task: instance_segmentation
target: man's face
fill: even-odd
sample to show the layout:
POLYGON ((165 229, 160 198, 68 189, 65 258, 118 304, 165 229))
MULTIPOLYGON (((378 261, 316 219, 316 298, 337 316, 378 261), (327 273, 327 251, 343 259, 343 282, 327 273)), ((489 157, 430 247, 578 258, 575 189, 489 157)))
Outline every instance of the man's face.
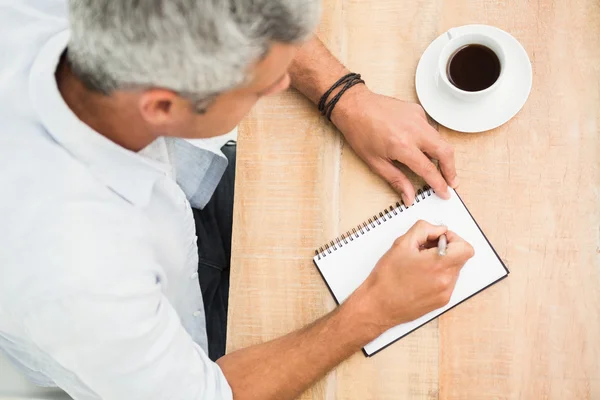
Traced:
POLYGON ((171 136, 187 138, 206 138, 221 135, 229 132, 235 128, 261 97, 275 94, 287 89, 290 84, 290 78, 287 71, 299 47, 297 46, 276 43, 270 49, 266 56, 253 67, 253 80, 246 86, 221 94, 208 106, 207 111, 203 114, 196 113, 189 102, 184 100, 173 93, 161 90, 151 90, 143 94, 140 99, 140 107, 142 115, 153 131, 159 132, 160 136, 171 136), (165 101, 169 102, 168 106, 164 107, 165 101), (162 102, 163 106, 156 106, 162 102))

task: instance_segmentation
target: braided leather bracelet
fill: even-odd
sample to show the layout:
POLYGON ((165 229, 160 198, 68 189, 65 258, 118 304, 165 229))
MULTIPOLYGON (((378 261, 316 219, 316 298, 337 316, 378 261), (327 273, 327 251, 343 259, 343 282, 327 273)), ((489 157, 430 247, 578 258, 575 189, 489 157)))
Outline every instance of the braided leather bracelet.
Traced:
POLYGON ((361 79, 361 75, 356 73, 349 73, 341 78, 335 83, 332 86, 328 91, 324 93, 320 100, 318 104, 318 108, 321 114, 331 121, 331 115, 335 106, 344 93, 349 89, 354 86, 361 83, 366 83, 361 79), (342 86, 343 84, 343 87, 328 103, 327 100, 333 91, 342 86))

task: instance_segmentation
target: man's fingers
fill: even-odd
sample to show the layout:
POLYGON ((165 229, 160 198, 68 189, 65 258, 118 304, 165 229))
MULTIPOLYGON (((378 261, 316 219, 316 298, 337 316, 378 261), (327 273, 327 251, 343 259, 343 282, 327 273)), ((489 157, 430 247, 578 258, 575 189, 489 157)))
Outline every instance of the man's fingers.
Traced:
POLYGON ((447 183, 453 188, 457 187, 459 183, 456 171, 455 163, 454 150, 451 145, 444 141, 436 132, 432 132, 432 134, 427 137, 422 145, 422 150, 424 151, 432 157, 438 160, 442 173, 447 183))
POLYGON ((448 230, 446 234, 447 239, 448 243, 451 243, 460 241, 464 241, 464 239, 454 232, 450 230, 448 230))
POLYGON ((439 243, 439 237, 438 239, 430 240, 429 240, 424 244, 420 245, 422 249, 426 249, 437 248, 439 243))
POLYGON ((434 225, 422 220, 415 223, 408 231, 406 235, 412 243, 419 247, 426 245, 428 242, 437 241, 441 235, 447 233, 447 227, 442 225, 434 225))
POLYGON ((382 160, 380 164, 377 168, 379 173, 392 187, 396 192, 400 194, 405 205, 409 206, 414 203, 415 191, 413 186, 409 179, 395 166, 390 162, 386 160, 382 160))
POLYGON ((462 267, 468 260, 474 256, 474 250, 472 246, 467 242, 462 240, 449 243, 447 247, 446 256, 454 260, 462 267))
POLYGON ((448 230, 446 233, 447 243, 446 255, 442 256, 444 260, 448 262, 449 265, 452 265, 462 267, 468 260, 474 256, 474 249, 469 243, 452 231, 448 230))
POLYGON ((443 256, 439 256, 437 247, 429 247, 423 250, 432 256, 437 256, 445 264, 449 267, 462 267, 468 260, 474 256, 474 250, 472 246, 454 232, 447 230, 445 233, 447 240, 446 254, 443 256))
POLYGON ((439 196, 445 199, 449 199, 450 195, 448 189, 448 185, 441 173, 430 159, 418 148, 414 148, 403 162, 416 173, 420 175, 434 190, 439 196))

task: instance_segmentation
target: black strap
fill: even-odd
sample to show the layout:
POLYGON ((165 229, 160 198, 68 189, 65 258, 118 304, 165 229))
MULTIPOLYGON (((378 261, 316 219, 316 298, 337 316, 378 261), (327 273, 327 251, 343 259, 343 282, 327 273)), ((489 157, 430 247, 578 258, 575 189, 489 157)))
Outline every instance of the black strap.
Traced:
POLYGON ((348 73, 342 77, 332 85, 328 91, 322 96, 318 104, 318 108, 320 113, 324 115, 325 105, 328 98, 335 89, 344 84, 348 81, 355 77, 355 76, 359 74, 352 73, 348 73))
POLYGON ((360 74, 358 76, 359 78, 351 81, 347 82, 343 89, 338 93, 336 95, 326 106, 326 114, 325 114, 328 120, 331 121, 331 115, 335 106, 344 93, 349 89, 354 86, 361 83, 365 83, 364 80, 360 79, 360 74))
POLYGON ((366 83, 361 79, 361 75, 356 73, 349 73, 338 80, 321 98, 318 104, 318 108, 320 112, 323 116, 326 116, 328 120, 331 120, 331 115, 337 103, 342 96, 347 90, 356 85, 362 83, 366 83), (342 89, 328 102, 327 101, 328 98, 334 90, 338 88, 343 85, 344 85, 342 89))

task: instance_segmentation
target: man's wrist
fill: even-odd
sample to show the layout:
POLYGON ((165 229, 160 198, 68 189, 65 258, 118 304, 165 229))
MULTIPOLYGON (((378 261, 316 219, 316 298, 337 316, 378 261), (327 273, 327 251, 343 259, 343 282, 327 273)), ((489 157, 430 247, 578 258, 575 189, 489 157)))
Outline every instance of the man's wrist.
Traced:
POLYGON ((354 332, 357 340, 361 343, 360 346, 362 347, 382 334, 386 329, 380 325, 376 315, 376 308, 373 302, 373 294, 369 293, 369 289, 364 283, 341 305, 339 311, 344 319, 349 331, 354 332))
POLYGON ((346 91, 340 98, 332 112, 331 116, 331 120, 338 129, 342 130, 343 123, 353 116, 360 113, 365 101, 365 98, 371 93, 365 84, 357 84, 346 91))

